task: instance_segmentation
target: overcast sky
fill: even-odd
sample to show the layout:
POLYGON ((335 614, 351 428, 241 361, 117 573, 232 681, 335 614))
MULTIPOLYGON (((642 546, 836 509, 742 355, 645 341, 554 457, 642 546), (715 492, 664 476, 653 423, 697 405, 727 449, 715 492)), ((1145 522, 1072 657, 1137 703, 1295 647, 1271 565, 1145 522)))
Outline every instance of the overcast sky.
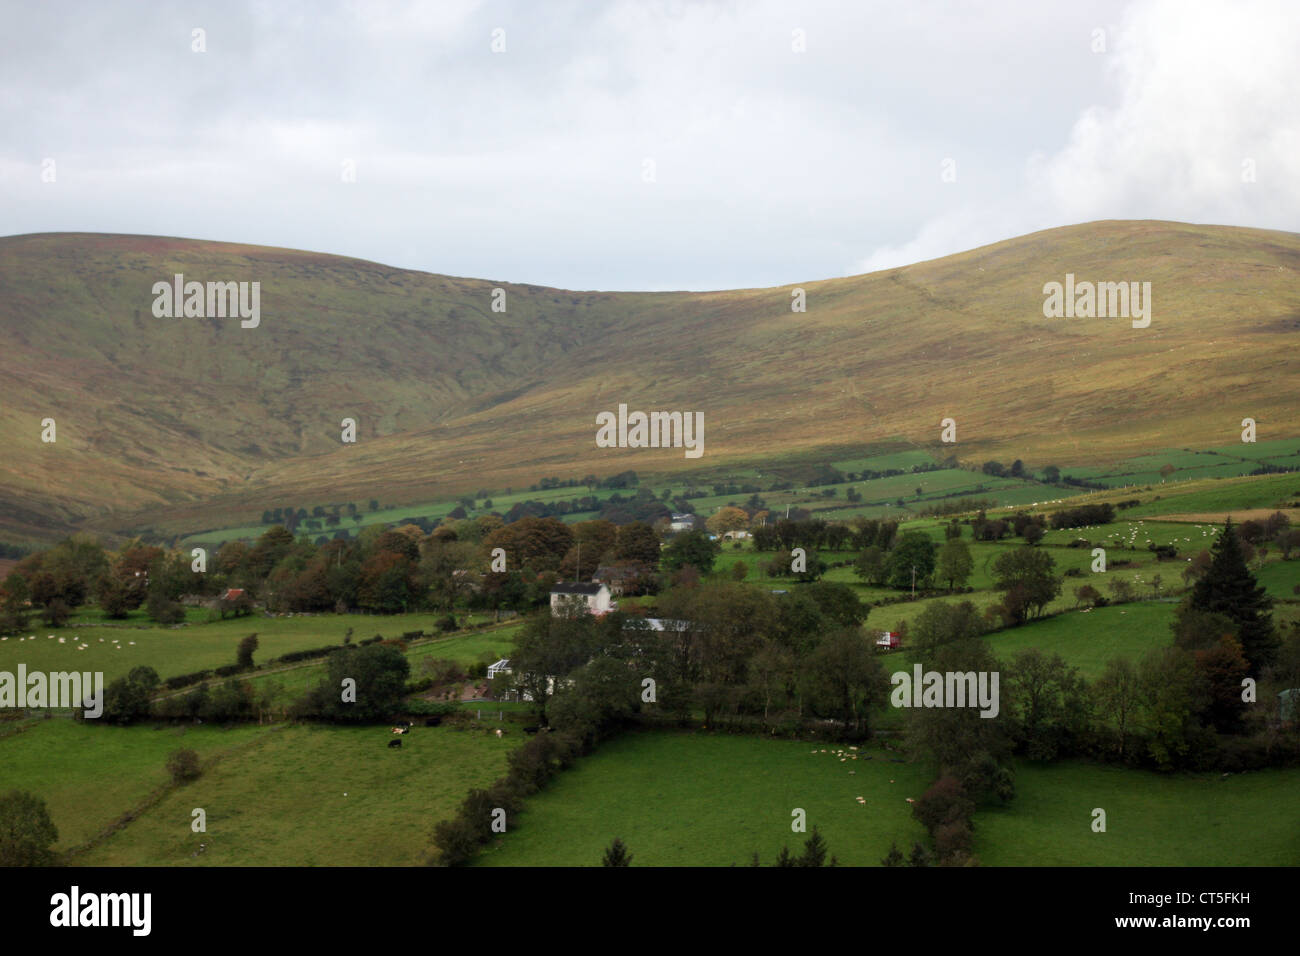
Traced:
POLYGON ((242 3, 4 2, 0 6, 0 235, 55 231, 161 234, 311 249, 434 272, 579 289, 699 289, 764 286, 858 273, 939 256, 1042 228, 1107 218, 1155 218, 1297 230, 1300 224, 1300 3, 1296 0, 1043 2, 619 2, 242 3))

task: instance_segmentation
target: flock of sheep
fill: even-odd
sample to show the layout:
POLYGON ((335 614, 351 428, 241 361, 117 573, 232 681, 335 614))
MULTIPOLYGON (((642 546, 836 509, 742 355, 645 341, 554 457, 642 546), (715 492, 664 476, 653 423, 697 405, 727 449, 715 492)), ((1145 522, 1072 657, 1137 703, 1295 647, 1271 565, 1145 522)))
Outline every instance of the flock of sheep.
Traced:
MULTIPOLYGON (((851 760, 869 760, 873 759, 871 755, 861 754, 857 746, 851 746, 846 749, 824 749, 810 751, 814 755, 829 753, 840 758, 840 762, 845 763, 851 760)), ((862 796, 857 796, 854 800, 862 806, 866 807, 866 799, 862 796)), ((915 802, 913 798, 907 796, 906 802, 911 803, 915 802)), ((900 758, 892 758, 894 762, 905 762, 900 758)), ((849 775, 856 775, 856 770, 848 770, 849 775)), ((891 785, 896 781, 890 778, 891 785)))
MULTIPOLYGON (((74 636, 73 640, 75 649, 79 651, 88 649, 91 645, 87 642, 83 642, 79 636, 74 636)), ((108 643, 116 649, 120 650, 125 646, 134 646, 136 641, 129 641, 124 645, 118 638, 114 638, 108 643)), ((16 638, 20 642, 38 640, 34 634, 29 636, 16 638)), ((60 645, 67 643, 66 638, 61 636, 56 639, 60 645)), ((47 635, 47 640, 55 640, 56 635, 47 635)), ((0 642, 9 640, 8 636, 0 637, 0 642)), ((101 643, 106 643, 102 637, 97 639, 101 643)))

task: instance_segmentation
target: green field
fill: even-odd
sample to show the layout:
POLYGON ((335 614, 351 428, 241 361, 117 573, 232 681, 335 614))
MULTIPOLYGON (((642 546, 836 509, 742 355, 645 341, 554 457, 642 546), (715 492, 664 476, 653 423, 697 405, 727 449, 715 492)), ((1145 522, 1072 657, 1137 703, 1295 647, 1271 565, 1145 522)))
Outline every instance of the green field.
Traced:
MULTIPOLYGON (((491 657, 495 659, 509 655, 515 636, 521 624, 485 631, 441 637, 409 647, 406 655, 411 667, 410 678, 414 680, 422 676, 421 665, 424 661, 435 659, 452 660, 462 664, 469 664, 491 657)), ((283 704, 302 696, 311 685, 319 681, 326 673, 326 661, 314 660, 300 665, 288 665, 290 669, 251 675, 247 678, 257 686, 267 681, 276 683, 280 689, 275 698, 283 704)))
POLYGON ((883 749, 862 750, 874 759, 842 762, 832 751, 847 748, 744 736, 643 732, 627 734, 611 741, 561 775, 528 802, 516 825, 478 856, 479 865, 516 866, 599 865, 603 848, 620 836, 634 855, 633 865, 724 865, 748 863, 754 851, 769 865, 784 844, 799 850, 805 836, 791 832, 792 810, 805 809, 809 828, 815 824, 827 839, 830 851, 844 865, 874 865, 888 852, 891 839, 908 848, 926 833, 911 817, 906 797, 920 797, 930 779, 919 765, 891 763, 883 749), (856 802, 857 795, 867 798, 865 808, 856 802))
POLYGON ((1135 663, 1149 650, 1172 643, 1171 625, 1176 606, 1173 602, 1133 602, 1131 603, 1072 612, 995 633, 986 640, 1001 662, 1007 663, 1018 653, 1029 648, 1037 648, 1047 655, 1058 654, 1070 664, 1079 668, 1082 676, 1089 680, 1099 677, 1110 658, 1127 657, 1135 663))
MULTIPOLYGON (((0 640, 0 670, 13 670, 20 661, 31 671, 81 670, 102 671, 107 682, 127 673, 134 666, 149 665, 163 678, 234 664, 238 642, 250 633, 258 633, 259 647, 253 659, 259 664, 288 652, 342 644, 348 628, 352 628, 354 643, 377 634, 393 639, 408 631, 436 632, 441 615, 432 612, 403 615, 326 614, 271 618, 257 615, 167 629, 139 621, 137 626, 85 627, 74 621, 62 629, 33 624, 25 634, 0 640), (87 644, 83 652, 76 648, 87 644)), ((482 651, 490 650, 491 640, 485 640, 482 651)))
POLYGON ((1041 766, 1021 761, 1017 768, 1017 796, 1008 806, 984 809, 976 813, 974 851, 986 866, 1300 866, 1300 769, 1268 770, 1232 775, 1223 780, 1219 774, 1161 774, 1074 761, 1041 766), (1094 807, 1106 811, 1106 833, 1094 833, 1091 828, 1094 807))
POLYGON ((85 842, 168 780, 163 766, 167 753, 181 746, 194 747, 205 760, 223 751, 233 751, 207 769, 199 780, 173 790, 131 824, 74 860, 83 865, 419 865, 430 848, 433 824, 452 814, 469 788, 488 784, 504 772, 506 754, 520 742, 518 733, 499 739, 483 730, 416 727, 399 750, 388 749, 388 727, 248 726, 228 731, 199 727, 154 729, 152 725, 120 729, 57 719, 39 722, 23 733, 0 739, 0 777, 7 785, 30 789, 45 798, 60 835, 59 851, 85 842), (191 832, 191 811, 198 806, 207 812, 207 833, 191 832))
POLYGON ((1229 512, 1236 510, 1285 507, 1289 502, 1300 499, 1300 474, 1282 474, 1241 478, 1227 478, 1196 483, 1196 487, 1181 490, 1175 495, 1171 492, 1161 496, 1160 500, 1147 501, 1125 512, 1126 517, 1147 517, 1166 514, 1212 512, 1229 512))
POLYGON ((11 787, 31 790, 45 800, 60 837, 55 849, 63 851, 86 842, 119 816, 145 799, 151 791, 167 781, 164 765, 167 755, 180 747, 192 748, 204 759, 255 740, 269 729, 252 725, 225 730, 209 726, 170 727, 154 730, 153 725, 123 728, 95 722, 79 723, 63 717, 27 722, 25 731, 0 737, 0 780, 6 790, 11 787))
POLYGON ((1294 558, 1290 561, 1269 561, 1254 572, 1259 584, 1264 586, 1270 595, 1275 599, 1290 601, 1297 600, 1296 586, 1300 586, 1300 561, 1294 558))
MULTIPOLYGON (((920 796, 930 779, 921 765, 889 763, 882 751, 868 750, 876 759, 841 762, 833 747, 751 737, 645 732, 612 740, 528 801, 515 827, 479 855, 477 866, 598 866, 602 851, 616 835, 626 842, 635 866, 746 864, 755 850, 768 865, 781 845, 800 846, 802 838, 790 830, 791 809, 801 807, 826 838, 829 851, 844 865, 876 866, 894 839, 906 853, 914 840, 927 841, 923 828, 912 819, 906 798, 920 796)), ((1219 775, 1167 775, 1075 762, 1041 767, 1021 761, 1017 768, 1017 797, 1005 807, 984 807, 975 816, 975 851, 985 865, 1099 865, 1208 866, 1300 864, 1300 803, 1291 798, 1300 784, 1300 770, 1269 770, 1219 779, 1219 775), (1095 806, 1107 810, 1107 833, 1093 833, 1090 827, 1095 806)))

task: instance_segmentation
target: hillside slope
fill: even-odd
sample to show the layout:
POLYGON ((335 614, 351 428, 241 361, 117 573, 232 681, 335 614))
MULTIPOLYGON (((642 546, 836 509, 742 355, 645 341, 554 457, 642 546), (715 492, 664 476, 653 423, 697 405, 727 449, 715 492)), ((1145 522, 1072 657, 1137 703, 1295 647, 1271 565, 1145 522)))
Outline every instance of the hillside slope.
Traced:
POLYGON ((955 418, 962 459, 1001 457, 1069 465, 1155 448, 1233 441, 1244 417, 1257 419, 1261 439, 1299 435, 1300 379, 1294 345, 1300 326, 1300 234, 1145 221, 1092 223, 1054 229, 909 267, 806 284, 807 313, 791 313, 791 287, 704 293, 576 292, 430 274, 315 253, 185 239, 91 234, 46 234, 0 238, 0 442, 0 541, 47 537, 80 526, 114 531, 152 514, 182 515, 197 528, 216 515, 255 515, 270 505, 377 498, 396 503, 484 487, 525 486, 544 475, 609 474, 629 467, 647 473, 789 455, 898 437, 937 448, 941 418, 955 418), (706 457, 691 462, 678 450, 597 449, 594 416, 623 402, 632 408, 703 411, 706 457), (1151 281, 1154 314, 1149 328, 1135 330, 1126 318, 1043 318, 1043 285, 1070 272, 1080 281, 1151 281), (154 318, 152 285, 179 272, 188 279, 261 282, 261 323, 245 330, 236 319, 154 318), (339 442, 344 416, 358 420, 358 444, 339 442), (41 443, 41 419, 57 420, 57 442, 41 443), (506 312, 491 311, 493 288, 506 290, 506 312))

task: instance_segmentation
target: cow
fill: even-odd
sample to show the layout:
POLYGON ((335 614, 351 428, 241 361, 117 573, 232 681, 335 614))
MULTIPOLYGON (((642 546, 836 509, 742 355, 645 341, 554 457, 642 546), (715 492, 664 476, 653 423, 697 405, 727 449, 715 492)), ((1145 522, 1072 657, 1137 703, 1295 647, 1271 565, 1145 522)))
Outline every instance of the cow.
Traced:
POLYGON ((399 738, 395 738, 390 740, 388 744, 388 748, 400 748, 402 745, 402 740, 399 738))

